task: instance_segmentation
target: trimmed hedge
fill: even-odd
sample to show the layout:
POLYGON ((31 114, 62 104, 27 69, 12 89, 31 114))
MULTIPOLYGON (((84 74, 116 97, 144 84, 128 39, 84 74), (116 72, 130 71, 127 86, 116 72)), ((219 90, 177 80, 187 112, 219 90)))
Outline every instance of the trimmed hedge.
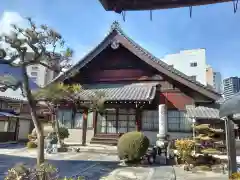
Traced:
POLYGON ((141 156, 142 158, 145 154, 149 146, 149 139, 141 132, 133 131, 135 132, 129 132, 122 135, 119 140, 118 143, 117 147, 118 151, 118 155, 120 159, 121 160, 125 160, 128 162, 136 162, 141 160, 141 156))

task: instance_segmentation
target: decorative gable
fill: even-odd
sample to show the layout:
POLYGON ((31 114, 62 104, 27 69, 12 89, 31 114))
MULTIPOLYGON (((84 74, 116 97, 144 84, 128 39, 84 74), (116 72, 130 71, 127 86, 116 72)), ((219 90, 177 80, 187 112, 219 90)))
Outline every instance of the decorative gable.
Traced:
MULTIPOLYGON (((104 51, 110 50, 118 51, 119 48, 123 47, 129 51, 133 56, 134 54, 136 58, 140 59, 139 64, 143 62, 153 69, 154 74, 142 74, 139 78, 147 77, 149 76, 153 76, 158 73, 164 76, 173 81, 175 81, 191 89, 196 92, 197 92, 214 101, 219 99, 221 97, 220 94, 198 82, 181 72, 175 69, 154 56, 150 53, 141 47, 131 39, 122 31, 117 22, 114 22, 111 28, 109 35, 92 51, 78 63, 58 78, 56 79, 62 81, 75 77, 78 73, 83 71, 84 67, 89 68, 96 57, 98 57, 99 62, 98 62, 100 68, 103 62, 102 60, 100 63, 100 60, 104 53, 99 54, 104 51)), ((115 62, 119 65, 115 67, 115 68, 119 68, 123 64, 128 62, 124 62, 116 58, 110 62, 107 66, 114 67, 114 63, 110 63, 115 62)), ((128 71, 120 71, 119 74, 114 74, 111 76, 124 76, 128 71)), ((110 74, 113 72, 110 70, 104 70, 103 74, 110 74)), ((91 72, 94 73, 94 71, 91 72)))

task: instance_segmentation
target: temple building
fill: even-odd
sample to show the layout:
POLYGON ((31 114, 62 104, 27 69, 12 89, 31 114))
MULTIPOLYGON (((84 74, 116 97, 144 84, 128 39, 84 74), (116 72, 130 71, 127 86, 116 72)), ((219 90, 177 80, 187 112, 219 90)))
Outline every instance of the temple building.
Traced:
POLYGON ((140 46, 124 33, 117 22, 114 22, 108 35, 88 54, 73 67, 58 77, 55 81, 60 81, 69 84, 80 83, 84 89, 80 95, 87 98, 95 92, 104 92, 106 100, 106 113, 102 114, 96 112, 92 113, 84 114, 81 109, 74 110, 71 106, 63 107, 58 113, 58 120, 65 126, 69 128, 70 136, 66 141, 77 143, 81 143, 83 117, 87 116, 88 127, 87 134, 87 142, 95 143, 115 144, 120 134, 135 130, 144 132, 149 138, 151 143, 155 143, 158 134, 163 137, 167 134, 172 138, 179 138, 192 136, 192 118, 196 118, 192 109, 190 112, 188 108, 193 109, 198 106, 207 111, 203 113, 205 119, 211 119, 212 108, 215 103, 221 96, 211 88, 203 85, 190 77, 168 65, 150 53, 140 46))

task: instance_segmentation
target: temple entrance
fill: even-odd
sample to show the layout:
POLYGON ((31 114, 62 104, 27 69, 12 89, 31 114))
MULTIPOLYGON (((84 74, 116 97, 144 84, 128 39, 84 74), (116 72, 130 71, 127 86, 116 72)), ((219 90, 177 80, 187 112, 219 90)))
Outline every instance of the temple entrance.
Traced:
POLYGON ((97 133, 112 134, 124 133, 137 130, 136 129, 136 110, 134 109, 107 109, 105 114, 98 114, 97 125, 97 133))

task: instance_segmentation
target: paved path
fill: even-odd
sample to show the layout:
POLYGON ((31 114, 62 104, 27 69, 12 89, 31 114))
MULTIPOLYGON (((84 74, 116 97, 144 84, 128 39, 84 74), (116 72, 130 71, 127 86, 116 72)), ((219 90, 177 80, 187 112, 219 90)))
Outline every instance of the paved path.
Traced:
POLYGON ((154 168, 154 172, 151 178, 151 180, 175 180, 175 174, 174 170, 172 166, 159 166, 161 167, 156 167, 154 168))
MULTIPOLYGON (((125 167, 119 166, 119 162, 117 156, 112 154, 100 153, 94 153, 82 152, 78 153, 72 152, 66 152, 68 153, 46 154, 46 158, 48 162, 52 164, 58 168, 61 176, 73 177, 76 176, 84 176, 86 180, 99 180, 103 177, 109 176, 108 180, 174 180, 211 180, 215 179, 222 180, 226 180, 228 179, 226 175, 211 173, 204 174, 185 172, 182 168, 169 166, 156 166, 136 167, 138 168, 130 167, 125 167)), ((18 146, 6 147, 0 147, 0 179, 4 179, 5 176, 8 169, 12 167, 18 163, 23 163, 29 165, 34 165, 36 162, 36 150, 29 150, 23 147, 24 146, 18 146)))
POLYGON ((180 167, 174 166, 174 171, 176 176, 176 180, 228 180, 228 178, 226 174, 217 173, 209 172, 201 172, 195 173, 184 171, 182 167, 180 167))
MULTIPOLYGON (((65 176, 70 177, 78 175, 84 176, 86 180, 89 179, 94 180, 98 180, 102 177, 106 176, 112 171, 118 167, 118 158, 114 155, 106 154, 92 153, 82 152, 78 153, 72 152, 65 152, 67 153, 47 154, 46 153, 45 157, 47 161, 57 167, 60 173, 60 176, 65 176)), ((36 150, 28 150, 23 146, 19 145, 11 146, 4 146, 0 147, 0 179, 4 179, 8 169, 19 163, 22 163, 30 166, 35 165, 36 161, 36 157, 37 153, 36 150)))
MULTIPOLYGON (((55 166, 59 169, 60 175, 60 176, 64 177, 65 176, 70 177, 78 175, 84 176, 87 179, 95 180, 99 180, 102 176, 105 176, 112 171, 118 167, 118 162, 114 161, 86 160, 72 160, 68 159, 70 160, 47 160, 47 161, 55 166)), ((4 179, 5 176, 7 171, 10 167, 12 167, 18 163, 23 163, 29 165, 33 165, 37 162, 35 158, 23 157, 4 155, 0 155, 0 179, 4 179)), ((104 159, 103 155, 101 159, 104 159)))

